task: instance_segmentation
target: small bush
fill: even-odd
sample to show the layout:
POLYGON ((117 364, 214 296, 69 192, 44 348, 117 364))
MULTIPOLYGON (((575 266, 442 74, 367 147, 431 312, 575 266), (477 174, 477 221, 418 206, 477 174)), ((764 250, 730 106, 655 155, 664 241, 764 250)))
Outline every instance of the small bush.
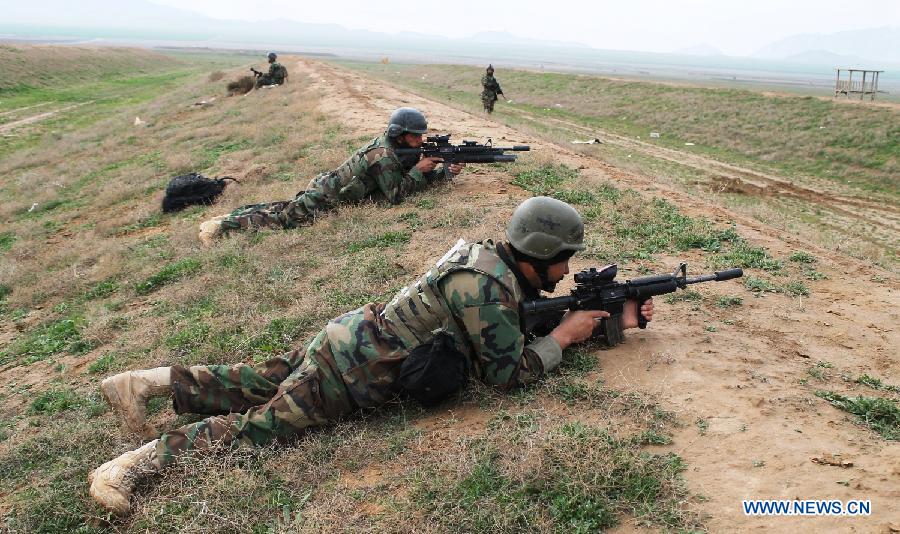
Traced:
POLYGON ((777 292, 776 286, 767 280, 751 276, 747 276, 745 279, 745 286, 748 290, 756 292, 777 292))
POLYGON ((799 296, 810 296, 810 290, 800 281, 791 281, 784 286, 783 291, 787 294, 794 297, 799 296))

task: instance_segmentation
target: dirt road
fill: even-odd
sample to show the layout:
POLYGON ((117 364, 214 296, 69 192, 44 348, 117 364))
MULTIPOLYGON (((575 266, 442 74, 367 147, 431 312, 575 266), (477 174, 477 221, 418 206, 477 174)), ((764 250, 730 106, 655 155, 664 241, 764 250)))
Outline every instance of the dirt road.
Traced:
MULTIPOLYGON (((814 253, 828 279, 816 282, 810 298, 792 299, 778 294, 756 299, 745 292, 744 305, 727 315, 735 324, 710 333, 704 325, 721 319, 659 303, 659 316, 650 329, 632 335, 624 346, 599 353, 606 385, 654 394, 683 424, 669 449, 683 456, 689 466, 685 476, 692 491, 706 498, 701 507, 713 533, 752 529, 770 532, 886 532, 900 524, 900 443, 886 441, 869 430, 851 422, 849 415, 834 408, 813 394, 819 388, 867 395, 867 390, 839 376, 856 377, 865 373, 896 383, 900 377, 900 335, 896 328, 900 299, 897 282, 889 274, 850 258, 815 247, 751 219, 661 185, 644 176, 623 171, 600 160, 556 146, 474 114, 463 112, 331 65, 301 59, 291 71, 312 78, 323 95, 322 109, 360 135, 383 123, 393 109, 404 104, 426 110, 432 130, 453 133, 453 139, 481 139, 530 144, 535 157, 545 157, 580 169, 581 179, 598 184, 606 182, 666 198, 691 215, 701 214, 716 221, 736 221, 739 233, 781 257, 799 249, 814 253), (872 499, 872 517, 781 518, 744 516, 740 500, 749 498, 782 499, 872 499), (827 453, 839 454, 854 464, 846 468, 817 464, 811 460, 827 453), (834 380, 820 384, 808 372, 819 360, 833 365, 823 371, 834 380)), ((513 185, 484 181, 484 175, 469 171, 459 178, 451 194, 517 194, 513 185)), ((791 184, 765 184, 792 192, 791 184)), ((882 214, 896 215, 895 207, 882 214)), ((721 172, 742 172, 722 167, 721 172)))

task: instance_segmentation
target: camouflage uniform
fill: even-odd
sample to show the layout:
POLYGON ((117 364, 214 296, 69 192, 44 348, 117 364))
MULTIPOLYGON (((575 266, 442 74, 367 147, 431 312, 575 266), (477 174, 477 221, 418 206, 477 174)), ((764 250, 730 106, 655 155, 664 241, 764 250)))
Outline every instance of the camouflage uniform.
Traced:
POLYGON ((257 229, 261 227, 292 228, 311 223, 318 213, 332 209, 339 203, 355 203, 367 198, 386 201, 392 204, 399 203, 407 195, 421 189, 443 176, 443 169, 424 173, 414 167, 419 160, 412 158, 399 158, 392 150, 398 147, 385 135, 381 135, 359 150, 334 171, 320 174, 309 183, 306 190, 298 193, 294 200, 242 206, 231 213, 222 223, 224 229, 257 229))
POLYGON ((268 72, 258 77, 256 83, 257 87, 269 85, 280 85, 284 83, 287 72, 286 68, 278 62, 271 62, 268 72))
POLYGON ((494 108, 494 104, 498 99, 497 95, 503 93, 499 83, 493 75, 485 73, 482 77, 481 82, 483 89, 481 94, 481 98, 484 108, 487 113, 492 113, 494 108))
POLYGON ((450 334, 456 347, 472 361, 475 373, 484 382, 506 388, 531 381, 560 362, 561 346, 550 336, 537 339, 526 346, 518 303, 536 295, 518 271, 504 246, 487 242, 457 245, 418 281, 400 290, 388 304, 368 304, 330 321, 304 351, 296 350, 274 358, 255 368, 245 364, 172 368, 172 386, 175 393, 175 409, 180 413, 221 414, 162 435, 156 449, 162 465, 170 464, 182 452, 230 443, 262 444, 301 433, 305 428, 330 423, 360 408, 379 406, 399 394, 395 384, 402 362, 413 349, 430 343, 440 334, 450 334))

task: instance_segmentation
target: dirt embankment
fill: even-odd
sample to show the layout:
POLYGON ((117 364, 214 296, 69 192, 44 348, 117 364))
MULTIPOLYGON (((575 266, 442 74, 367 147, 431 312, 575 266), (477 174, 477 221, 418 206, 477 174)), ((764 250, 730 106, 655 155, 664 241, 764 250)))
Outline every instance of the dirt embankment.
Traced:
MULTIPOLYGON (((483 116, 464 112, 329 65, 303 60, 292 67, 293 75, 313 77, 323 93, 323 110, 362 135, 385 121, 391 111, 402 104, 424 109, 434 131, 452 132, 456 140, 490 138, 531 145, 535 154, 578 168, 585 183, 608 183, 668 199, 689 215, 703 215, 715 221, 736 221, 738 232, 782 258, 796 250, 808 250, 819 258, 818 269, 829 277, 817 283, 810 298, 792 299, 776 294, 757 299, 747 294, 732 326, 713 332, 705 328, 703 317, 662 304, 651 328, 632 335, 624 346, 598 353, 606 385, 616 389, 636 389, 653 394, 684 423, 669 449, 684 457, 689 466, 686 476, 691 490, 707 499, 702 508, 710 517, 708 525, 713 533, 753 529, 776 532, 885 532, 900 522, 900 447, 851 422, 848 416, 813 395, 815 387, 808 370, 819 361, 831 362, 830 374, 854 377, 867 373, 896 381, 900 375, 898 319, 898 284, 888 273, 842 255, 818 248, 766 225, 603 162, 492 122, 483 116), (785 499, 872 499, 872 517, 771 518, 746 517, 741 510, 742 498, 785 499), (852 468, 816 464, 811 460, 831 452, 853 461, 852 468)), ((470 195, 473 206, 481 202, 479 195, 518 193, 505 183, 482 183, 482 175, 471 169, 456 181, 452 195, 470 195)), ((798 191, 758 173, 729 166, 719 172, 762 180, 760 187, 772 188, 782 194, 814 195, 822 201, 840 205, 850 199, 830 198, 827 191, 798 191)), ((879 213, 895 223, 896 210, 867 206, 867 213, 879 213)), ((839 390, 846 386, 839 382, 827 386, 839 390)), ((588 263, 581 260, 574 267, 583 268, 588 263)), ((661 258, 672 265, 678 258, 661 258)), ((698 159, 691 164, 707 165, 698 159)))

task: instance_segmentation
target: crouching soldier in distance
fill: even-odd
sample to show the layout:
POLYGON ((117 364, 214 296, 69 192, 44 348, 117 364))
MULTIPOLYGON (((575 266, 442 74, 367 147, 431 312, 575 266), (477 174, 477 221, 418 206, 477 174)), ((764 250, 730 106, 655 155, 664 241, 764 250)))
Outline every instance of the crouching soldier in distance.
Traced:
MULTIPOLYGON (((391 114, 386 131, 358 150, 335 170, 321 174, 309 182, 306 190, 299 192, 293 200, 242 206, 230 214, 216 217, 200 225, 199 240, 207 247, 227 231, 267 228, 292 228, 312 223, 317 215, 332 209, 340 203, 355 203, 365 199, 384 200, 392 204, 400 203, 405 196, 441 179, 444 175, 443 170, 435 170, 441 158, 400 157, 393 151, 398 148, 417 148, 423 145, 423 136, 427 131, 426 117, 415 108, 401 107, 391 114)), ((465 167, 464 163, 449 165, 450 173, 456 175, 465 167)))
MULTIPOLYGON (((269 70, 265 73, 261 73, 257 76, 256 83, 257 88, 264 86, 275 85, 282 85, 286 81, 287 75, 287 70, 281 63, 277 62, 277 54, 273 52, 269 52, 267 55, 267 59, 269 64, 269 70)), ((254 74, 259 72, 254 70, 254 74)))
MULTIPOLYGON (((523 202, 513 213, 503 242, 459 243, 439 259, 433 268, 386 303, 370 303, 331 320, 308 346, 270 359, 257 368, 245 364, 183 367, 177 366, 126 372, 105 379, 100 386, 104 396, 133 432, 146 433, 146 404, 152 396, 173 395, 175 412, 210 415, 204 420, 171 431, 98 467, 89 476, 91 496, 106 509, 119 514, 129 513, 133 484, 149 475, 161 472, 184 454, 204 451, 218 445, 259 445, 303 434, 307 428, 332 423, 362 408, 378 406, 404 393, 428 405, 438 403, 464 387, 470 374, 488 384, 505 389, 530 382, 559 366, 565 347, 589 339, 598 321, 610 314, 602 311, 570 311, 546 337, 535 337, 524 330, 519 304, 553 288, 569 271, 569 258, 583 247, 583 223, 575 208, 550 197, 534 197, 523 202)), ((621 328, 637 327, 639 313, 651 320, 654 303, 627 301, 621 328)))

